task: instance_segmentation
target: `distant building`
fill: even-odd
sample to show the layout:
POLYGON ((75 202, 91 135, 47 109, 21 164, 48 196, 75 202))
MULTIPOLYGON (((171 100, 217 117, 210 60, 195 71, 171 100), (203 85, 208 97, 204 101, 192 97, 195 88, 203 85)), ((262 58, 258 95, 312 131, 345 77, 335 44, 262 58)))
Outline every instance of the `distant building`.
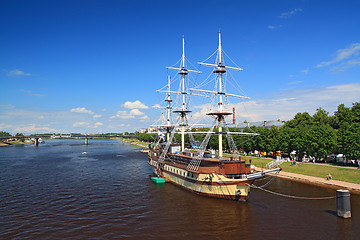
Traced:
POLYGON ((139 132, 140 133, 146 133, 148 129, 146 128, 142 128, 144 129, 140 129, 139 132))

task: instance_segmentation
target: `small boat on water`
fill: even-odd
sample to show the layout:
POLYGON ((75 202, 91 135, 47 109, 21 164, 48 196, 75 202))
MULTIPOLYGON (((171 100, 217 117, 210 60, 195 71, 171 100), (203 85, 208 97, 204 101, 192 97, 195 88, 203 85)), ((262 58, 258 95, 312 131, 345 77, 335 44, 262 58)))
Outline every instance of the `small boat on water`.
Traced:
MULTIPOLYGON (((241 68, 225 66, 223 59, 223 52, 221 44, 221 35, 219 32, 219 42, 215 64, 202 62, 198 64, 213 67, 213 72, 216 76, 216 81, 214 90, 205 90, 197 88, 190 89, 186 89, 186 75, 190 72, 200 72, 187 69, 185 64, 184 37, 183 40, 183 54, 179 68, 167 67, 170 69, 177 70, 180 77, 180 92, 170 91, 170 79, 168 83, 166 102, 167 118, 167 123, 158 127, 167 130, 167 139, 163 142, 159 141, 149 145, 148 162, 157 178, 163 178, 165 182, 170 182, 190 191, 200 195, 211 197, 235 200, 247 200, 250 192, 250 186, 256 180, 272 173, 277 173, 282 170, 278 168, 257 172, 252 168, 250 164, 240 157, 226 157, 223 153, 223 136, 226 136, 230 148, 232 152, 238 152, 232 137, 233 134, 246 135, 257 135, 256 133, 234 132, 230 132, 225 120, 226 116, 233 114, 224 108, 224 99, 228 97, 234 97, 248 99, 248 97, 227 93, 225 91, 225 79, 224 74, 229 70, 242 70, 241 68), (187 115, 191 112, 187 107, 187 98, 190 93, 196 91, 201 93, 214 95, 217 100, 217 109, 206 114, 214 119, 213 124, 203 132, 192 132, 190 126, 187 121, 187 115), (181 95, 183 100, 180 107, 172 113, 179 113, 179 122, 174 124, 170 123, 170 112, 172 110, 170 93, 177 93, 181 95), (189 139, 195 140, 191 134, 202 134, 206 136, 195 148, 185 149, 184 134, 190 134, 189 139), (212 134, 218 134, 218 150, 207 149, 208 143, 212 134), (173 140, 175 134, 181 134, 181 143, 177 143, 173 140)), ((165 134, 159 133, 163 139, 165 134)))

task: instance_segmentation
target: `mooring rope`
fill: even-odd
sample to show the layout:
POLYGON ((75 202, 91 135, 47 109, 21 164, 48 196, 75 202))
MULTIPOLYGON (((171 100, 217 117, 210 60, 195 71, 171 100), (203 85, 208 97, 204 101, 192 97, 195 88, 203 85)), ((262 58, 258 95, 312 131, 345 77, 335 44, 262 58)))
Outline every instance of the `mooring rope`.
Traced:
POLYGON ((273 178, 268 181, 268 182, 261 186, 257 186, 255 187, 262 188, 266 186, 272 182, 272 181, 276 178, 274 177, 278 175, 280 171, 279 171, 274 174, 276 175, 270 176, 273 178))
POLYGON ((262 190, 266 192, 281 196, 291 198, 297 199, 310 200, 321 200, 332 199, 336 198, 336 196, 324 197, 304 197, 288 195, 275 192, 265 189, 261 187, 256 186, 252 184, 248 186, 262 190))

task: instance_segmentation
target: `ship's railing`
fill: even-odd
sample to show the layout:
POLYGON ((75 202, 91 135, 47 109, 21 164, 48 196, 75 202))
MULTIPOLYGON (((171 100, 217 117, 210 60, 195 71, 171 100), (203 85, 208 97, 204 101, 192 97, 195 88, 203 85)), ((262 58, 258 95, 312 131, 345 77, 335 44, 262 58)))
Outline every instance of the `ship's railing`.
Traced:
POLYGON ((275 167, 276 166, 278 166, 287 161, 287 159, 281 158, 274 160, 266 164, 265 167, 267 169, 271 169, 275 167))

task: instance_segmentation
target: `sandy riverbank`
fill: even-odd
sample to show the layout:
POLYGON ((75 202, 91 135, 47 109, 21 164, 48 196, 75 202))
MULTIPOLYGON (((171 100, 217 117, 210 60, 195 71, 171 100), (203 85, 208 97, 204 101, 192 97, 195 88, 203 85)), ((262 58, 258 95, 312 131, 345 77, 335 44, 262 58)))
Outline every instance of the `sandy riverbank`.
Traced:
POLYGON ((0 146, 4 146, 19 145, 30 144, 32 143, 27 143, 19 141, 12 141, 10 142, 5 143, 1 142, 0 145, 0 146))

